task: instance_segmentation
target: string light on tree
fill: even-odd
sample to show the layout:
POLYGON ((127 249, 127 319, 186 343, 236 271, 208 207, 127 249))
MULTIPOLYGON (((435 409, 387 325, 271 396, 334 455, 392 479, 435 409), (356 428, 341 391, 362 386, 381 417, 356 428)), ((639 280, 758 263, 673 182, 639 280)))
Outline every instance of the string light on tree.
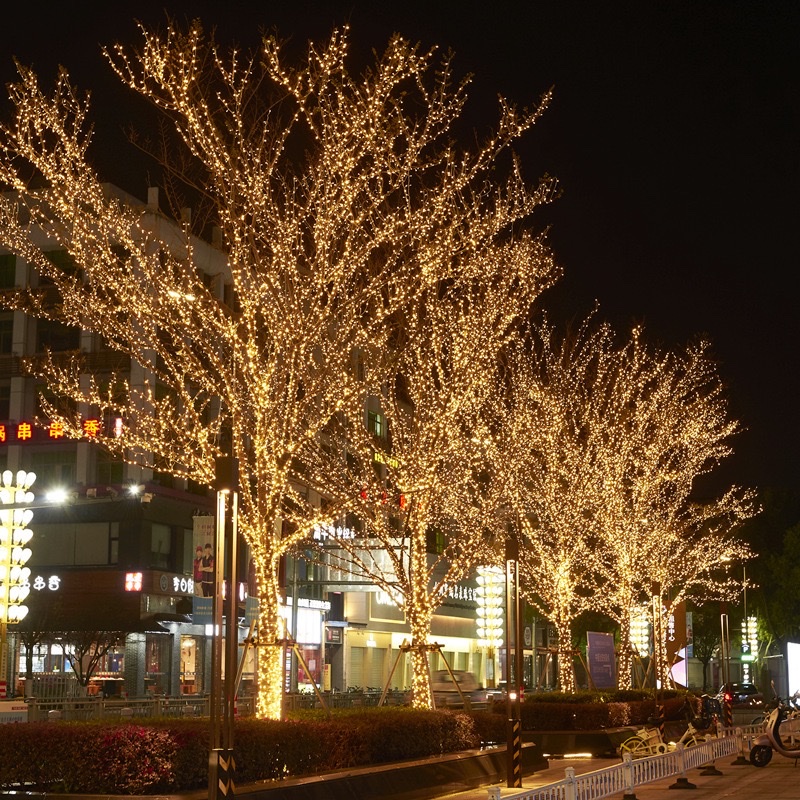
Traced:
MULTIPOLYGON (((515 160, 507 170, 500 157, 537 122, 550 97, 526 112, 502 100, 497 130, 470 150, 454 145, 454 129, 466 102, 467 81, 454 82, 451 62, 395 36, 363 77, 348 73, 348 30, 336 31, 323 46, 311 45, 299 67, 288 65, 275 37, 252 56, 222 50, 197 21, 184 29, 169 22, 161 32, 142 28, 139 48, 111 47, 106 54, 119 79, 162 112, 175 136, 152 154, 169 176, 166 195, 175 224, 165 232, 163 214, 106 188, 86 158, 91 132, 86 101, 61 70, 52 91, 43 90, 34 72, 20 65, 18 82, 8 87, 15 116, 0 128, 0 181, 14 191, 0 198, 0 246, 26 260, 48 286, 2 295, 5 306, 79 327, 132 360, 132 372, 87 379, 85 359, 36 358, 23 366, 49 387, 43 411, 67 438, 83 435, 74 407, 91 408, 94 418, 120 418, 124 423, 92 440, 140 466, 212 486, 215 459, 223 454, 238 458, 242 474, 239 527, 253 555, 259 599, 256 714, 276 718, 281 714, 280 602, 279 567, 284 556, 354 508, 353 486, 329 488, 330 465, 319 451, 332 425, 361 426, 366 400, 399 373, 389 362, 405 335, 416 335, 429 310, 435 323, 425 348, 435 354, 443 334, 458 359, 424 363, 428 385, 473 380, 472 389, 439 396, 414 448, 381 447, 392 482, 405 496, 403 534, 381 522, 375 547, 393 554, 395 574, 410 573, 403 597, 419 644, 417 671, 427 664, 423 631, 456 572, 429 592, 426 537, 432 525, 448 534, 452 515, 475 502, 465 497, 477 483, 434 466, 454 454, 473 471, 474 463, 466 447, 447 446, 452 424, 465 425, 481 372, 514 321, 558 274, 542 237, 523 230, 526 217, 556 193, 553 179, 528 187, 515 160), (224 251, 212 257, 191 234, 191 222, 216 224, 224 251), (452 476, 463 500, 438 506, 438 489, 452 476), (183 187, 202 187, 194 214, 182 216, 183 187), (484 300, 499 336, 469 321, 484 300), (44 250, 65 250, 75 268, 62 269, 44 250), (434 314, 437 291, 453 280, 453 293, 434 314), (490 346, 485 356, 469 341, 490 346), (33 170, 42 180, 28 183, 33 170)), ((412 379, 407 384, 419 413, 428 397, 412 379)), ((390 422, 399 438, 405 412, 398 410, 390 422)), ((411 377, 416 358, 410 350, 402 372, 411 377)), ((370 492, 378 520, 381 495, 370 492)), ((365 456, 363 474, 376 472, 365 456)))
MULTIPOLYGON (((620 343, 608 325, 593 325, 591 317, 575 332, 558 341, 551 326, 544 324, 531 330, 530 342, 510 353, 500 377, 493 425, 495 445, 492 462, 506 486, 506 504, 513 510, 521 552, 533 555, 520 563, 528 597, 559 630, 560 652, 568 664, 558 664, 562 689, 572 685, 570 625, 581 611, 591 608, 612 617, 620 627, 620 642, 629 643, 632 611, 656 584, 661 588, 659 632, 666 638, 669 618, 682 601, 733 598, 740 587, 738 581, 718 576, 724 562, 747 560, 751 551, 735 537, 736 528, 754 513, 754 493, 734 486, 718 497, 699 504, 694 498, 695 480, 713 470, 731 450, 728 441, 739 429, 729 418, 720 380, 705 341, 666 353, 646 345, 639 327, 620 343)), ((631 687, 633 651, 623 646, 619 656, 620 686, 631 687)))

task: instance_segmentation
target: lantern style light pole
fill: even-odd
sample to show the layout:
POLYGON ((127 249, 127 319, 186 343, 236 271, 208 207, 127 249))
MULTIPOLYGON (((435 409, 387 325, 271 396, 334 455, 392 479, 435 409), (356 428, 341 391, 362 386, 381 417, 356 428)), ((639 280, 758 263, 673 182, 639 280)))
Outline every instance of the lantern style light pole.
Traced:
POLYGON ((487 688, 494 688, 496 684, 496 653, 503 644, 503 610, 504 576, 502 568, 493 566, 483 566, 478 568, 478 575, 477 580, 478 586, 476 594, 477 601, 476 630, 478 637, 477 646, 487 648, 487 657, 486 680, 487 688))
POLYGON ((30 504, 35 497, 29 490, 36 477, 34 473, 21 470, 14 475, 10 469, 2 473, 2 486, 0 490, 0 699, 7 696, 8 664, 8 624, 22 621, 29 610, 24 603, 30 591, 29 581, 30 569, 26 564, 32 554, 28 546, 33 532, 27 527, 33 516, 31 508, 20 508, 20 504, 30 504))

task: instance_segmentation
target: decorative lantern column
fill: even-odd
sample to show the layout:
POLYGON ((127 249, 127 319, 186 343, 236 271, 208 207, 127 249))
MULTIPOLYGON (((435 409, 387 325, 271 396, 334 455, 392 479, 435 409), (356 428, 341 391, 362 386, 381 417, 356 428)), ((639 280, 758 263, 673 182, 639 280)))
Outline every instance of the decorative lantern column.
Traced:
POLYGON ((27 614, 28 608, 24 603, 30 591, 29 577, 30 569, 25 565, 32 553, 28 545, 33 533, 27 527, 34 513, 30 508, 19 507, 32 503, 34 495, 29 489, 36 479, 35 474, 20 470, 15 476, 10 469, 3 472, 0 490, 0 698, 7 697, 8 663, 8 624, 20 622, 27 614))
POLYGON ((476 621, 478 640, 477 645, 487 649, 486 681, 487 688, 493 688, 496 684, 496 650, 502 646, 504 625, 503 612, 505 585, 504 571, 500 567, 484 566, 478 568, 476 599, 477 603, 477 612, 476 621))

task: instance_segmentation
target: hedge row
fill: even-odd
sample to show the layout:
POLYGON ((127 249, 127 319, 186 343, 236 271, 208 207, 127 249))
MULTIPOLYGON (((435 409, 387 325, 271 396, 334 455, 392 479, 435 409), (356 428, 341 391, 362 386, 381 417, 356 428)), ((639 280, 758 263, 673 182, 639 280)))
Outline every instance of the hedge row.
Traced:
MULTIPOLYGON (((0 742, 0 788, 97 794, 152 794, 199 788, 206 785, 209 743, 208 723, 196 720, 154 720, 146 726, 128 724, 47 722, 4 725, 0 742)), ((480 736, 474 720, 467 714, 394 708, 336 714, 330 721, 310 718, 279 722, 252 720, 237 720, 235 733, 236 779, 241 784, 261 780, 276 780, 338 769, 442 754, 480 746, 480 736)))
MULTIPOLYGON (((657 713, 654 699, 640 699, 624 701, 606 699, 598 700, 587 696, 563 702, 549 700, 542 702, 538 697, 534 700, 527 699, 521 706, 522 731, 561 730, 593 730, 644 724, 657 713)), ((686 719, 686 705, 687 699, 695 713, 699 713, 699 701, 687 695, 663 698, 659 703, 663 708, 666 721, 686 719)))
MULTIPOLYGON (((207 786, 209 731, 208 721, 188 720, 150 720, 146 726, 132 724, 48 722, 4 725, 0 739, 0 788, 95 794, 149 794, 188 790, 207 786)), ((331 719, 319 711, 299 712, 289 721, 237 720, 235 733, 236 781, 241 784, 266 780, 277 780, 340 769, 425 757, 477 747, 481 744, 506 741, 506 703, 497 703, 492 710, 463 713, 448 711, 420 711, 402 707, 337 710, 331 719)), ((585 694, 578 696, 535 695, 526 699, 521 708, 523 731, 596 729, 644 724, 655 711, 655 702, 640 694, 626 702, 614 697, 585 694)), ((662 701, 667 719, 680 719, 685 715, 687 695, 673 695, 662 701)), ((700 701, 690 700, 696 710, 700 701)))

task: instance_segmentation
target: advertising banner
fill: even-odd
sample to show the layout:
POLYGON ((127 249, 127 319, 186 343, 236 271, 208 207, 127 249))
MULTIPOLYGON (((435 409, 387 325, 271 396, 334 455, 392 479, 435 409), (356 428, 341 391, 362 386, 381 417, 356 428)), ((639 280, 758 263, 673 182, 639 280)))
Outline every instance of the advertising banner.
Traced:
POLYGON ((603 632, 587 632, 587 661, 590 674, 595 687, 599 689, 616 687, 616 671, 614 639, 612 634, 603 632))

